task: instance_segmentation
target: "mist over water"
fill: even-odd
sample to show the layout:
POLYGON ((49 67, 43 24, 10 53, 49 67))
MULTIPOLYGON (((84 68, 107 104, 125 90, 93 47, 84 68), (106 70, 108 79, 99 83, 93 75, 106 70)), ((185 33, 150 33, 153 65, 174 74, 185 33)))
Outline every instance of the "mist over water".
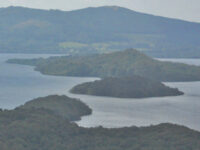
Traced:
MULTIPOLYGON (((47 76, 33 70, 33 67, 5 63, 6 60, 10 58, 30 58, 47 57, 51 55, 5 54, 0 54, 0 108, 11 109, 24 103, 34 98, 55 94, 64 94, 72 97, 79 98, 93 109, 93 114, 89 116, 83 117, 81 121, 77 122, 80 126, 88 127, 101 126, 112 128, 112 127, 137 126, 144 126, 168 122, 183 125, 200 131, 200 82, 190 82, 168 83, 164 83, 170 86, 178 88, 186 94, 182 96, 170 97, 157 98, 135 99, 125 99, 80 95, 70 94, 68 91, 74 86, 80 83, 92 81, 98 78, 86 78, 64 77, 47 76)), ((188 63, 198 65, 200 65, 200 59, 170 59, 170 61, 175 61, 188 63)))

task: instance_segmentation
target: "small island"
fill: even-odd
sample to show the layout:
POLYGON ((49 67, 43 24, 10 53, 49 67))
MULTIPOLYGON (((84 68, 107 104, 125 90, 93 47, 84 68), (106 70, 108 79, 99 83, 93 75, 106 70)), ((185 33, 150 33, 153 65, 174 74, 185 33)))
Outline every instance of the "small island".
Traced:
POLYGON ((19 108, 26 109, 34 108, 36 109, 40 108, 47 109, 52 111, 58 115, 67 119, 71 121, 75 121, 80 120, 82 116, 89 115, 92 113, 92 110, 84 103, 77 99, 67 97, 67 96, 62 95, 62 96, 55 95, 51 95, 46 97, 41 97, 30 101, 19 107, 19 108))
POLYGON ((162 83, 158 81, 151 80, 141 77, 137 76, 134 76, 130 77, 123 77, 119 78, 115 77, 111 77, 105 78, 101 80, 97 80, 93 82, 89 82, 78 85, 72 88, 70 92, 73 93, 78 94, 82 94, 100 96, 116 97, 121 98, 142 98, 153 97, 174 96, 183 95, 184 93, 175 88, 171 88, 166 86, 162 83))

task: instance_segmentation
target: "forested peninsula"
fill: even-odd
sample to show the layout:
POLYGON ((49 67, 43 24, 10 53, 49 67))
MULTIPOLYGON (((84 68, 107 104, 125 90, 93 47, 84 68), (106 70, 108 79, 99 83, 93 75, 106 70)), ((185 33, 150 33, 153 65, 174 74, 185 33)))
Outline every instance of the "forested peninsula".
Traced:
POLYGON ((37 109, 40 108, 47 109, 52 111, 56 114, 65 118, 72 121, 72 120, 76 121, 81 119, 81 116, 90 115, 92 112, 92 110, 85 104, 79 100, 74 98, 70 98, 64 95, 60 96, 56 95, 49 95, 51 96, 37 98, 33 100, 27 102, 23 105, 18 108, 27 109, 33 108, 37 109))
POLYGON ((116 129, 106 129, 102 127, 90 128, 82 128, 71 122, 72 120, 66 118, 65 116, 70 116, 78 111, 81 104, 84 108, 85 105, 75 100, 71 101, 70 98, 62 96, 54 96, 56 95, 42 98, 36 99, 25 105, 12 110, 0 110, 0 137, 1 135, 0 146, 0 150, 35 150, 33 149, 42 150, 71 150, 75 149, 94 150, 109 150, 113 149, 118 150, 136 150, 140 149, 157 150, 198 150, 200 146, 200 132, 192 130, 186 127, 173 124, 165 123, 158 125, 146 127, 127 127, 116 129), (64 113, 59 113, 64 107, 67 109, 64 113), (54 110, 50 105, 56 104, 54 110), (76 109, 71 109, 71 104, 76 109))
POLYGON ((115 52, 107 54, 103 54, 86 56, 68 56, 52 57, 45 59, 39 58, 41 59, 14 59, 8 60, 9 63, 13 63, 27 65, 35 66, 35 70, 39 71, 44 74, 50 75, 65 76, 90 77, 125 77, 135 75, 143 77, 149 79, 161 81, 177 81, 175 82, 184 81, 200 81, 200 67, 196 66, 183 64, 181 63, 163 62, 152 58, 134 49, 128 49, 124 51, 115 52))

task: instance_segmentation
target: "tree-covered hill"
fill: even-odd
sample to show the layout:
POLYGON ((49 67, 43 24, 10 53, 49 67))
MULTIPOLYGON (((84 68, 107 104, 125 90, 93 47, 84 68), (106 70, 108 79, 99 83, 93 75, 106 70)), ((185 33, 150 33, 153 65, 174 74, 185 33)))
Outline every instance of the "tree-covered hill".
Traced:
POLYGON ((200 57, 200 24, 196 23, 150 15, 137 12, 127 9, 119 7, 105 7, 89 8, 72 11, 46 10, 42 10, 19 7, 0 8, 0 52, 17 52, 30 53, 66 53, 75 54, 100 53, 117 50, 120 50, 132 47, 136 48, 154 56, 161 57, 200 57))
POLYGON ((30 101, 19 107, 24 109, 37 108, 41 108, 50 110, 54 112, 58 115, 63 117, 71 121, 74 120, 72 121, 76 120, 76 121, 81 119, 81 116, 89 115, 93 112, 92 111, 87 105, 83 103, 79 100, 62 95, 63 96, 54 95, 50 95, 50 96, 38 98, 30 101))
POLYGON ((155 80, 164 81, 200 81, 200 67, 178 63, 167 62, 163 62, 149 57, 134 49, 128 49, 124 51, 116 52, 107 54, 103 54, 88 56, 73 56, 51 57, 47 59, 31 59, 33 60, 25 59, 13 59, 8 61, 9 63, 13 63, 29 65, 36 66, 36 70, 41 72, 41 73, 50 75, 67 76, 93 77, 124 77, 136 75, 139 76, 155 80))
POLYGON ((78 85, 77 85, 71 89, 71 92, 77 94, 83 94, 101 96, 117 97, 122 98, 140 98, 153 97, 172 96, 176 96, 184 94, 177 89, 171 88, 170 88, 161 83, 157 81, 149 80, 145 78, 137 76, 133 76, 131 77, 115 78, 111 77, 100 80, 95 81, 93 82, 89 82, 78 85))
MULTIPOLYGON (((18 108, 14 110, 0 110, 0 149, 3 150, 83 150, 113 150, 111 149, 120 150, 167 150, 199 150, 200 144, 200 132, 192 130, 188 128, 181 126, 166 123, 154 126, 144 127, 134 127, 115 129, 105 129, 101 127, 95 128, 87 128, 78 127, 75 123, 71 123, 63 117, 59 116, 58 114, 51 110, 40 108, 18 108)), ((59 104, 62 101, 58 101, 59 104)))

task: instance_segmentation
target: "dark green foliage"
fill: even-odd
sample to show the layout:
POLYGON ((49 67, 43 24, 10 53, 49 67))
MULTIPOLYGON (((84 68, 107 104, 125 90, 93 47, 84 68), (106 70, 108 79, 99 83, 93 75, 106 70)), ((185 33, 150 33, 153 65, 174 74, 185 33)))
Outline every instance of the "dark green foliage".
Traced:
POLYGON ((73 93, 80 94, 84 94, 100 96, 118 97, 121 98, 142 98, 149 97, 170 96, 175 96, 184 94, 177 89, 171 88, 170 88, 161 83, 157 81, 149 80, 145 78, 136 76, 131 76, 133 77, 114 78, 112 77, 99 80, 93 82, 89 82, 78 85, 72 88, 71 92, 73 93))
POLYGON ((22 106, 19 107, 24 109, 37 108, 41 108, 50 110, 63 117, 71 121, 78 120, 80 120, 80 117, 86 115, 88 115, 92 113, 92 110, 86 105, 80 101, 76 99, 65 96, 52 95, 50 96, 44 97, 35 99, 26 103, 22 106))
POLYGON ((10 7, 6 8, 0 8, 0 52, 7 52, 40 53, 66 53, 75 54, 98 53, 123 49, 133 47, 146 52, 148 54, 160 57, 200 57, 200 24, 150 15, 136 12, 128 9, 117 7, 109 7, 89 8, 80 10, 64 12, 65 11, 51 10, 41 10, 18 7, 10 7))
POLYGON ((0 114, 0 138, 1 136, 0 145, 0 149, 3 150, 43 150, 64 149, 64 140, 70 139, 71 135, 75 135, 74 129, 76 126, 63 119, 51 111, 43 109, 17 109, 10 111, 5 111, 0 114))
POLYGON ((32 65, 36 66, 36 70, 44 74, 52 75, 65 76, 96 77, 124 77, 136 75, 147 78, 155 80, 164 81, 195 81, 200 80, 200 67, 178 63, 164 62, 159 61, 151 58, 133 49, 129 49, 124 51, 107 54, 103 54, 88 56, 79 56, 73 57, 69 56, 57 57, 53 57, 46 59, 21 60, 19 59, 9 60, 8 63, 16 63, 21 64, 32 65))
POLYGON ((156 126, 144 127, 139 128, 135 127, 116 129, 105 129, 101 127, 88 129, 82 128, 73 123, 71 123, 62 117, 60 117, 56 114, 51 111, 44 109, 23 109, 19 108, 14 110, 0 112, 0 149, 3 150, 125 150, 123 149, 130 150, 199 150, 200 144, 200 133, 181 126, 169 124, 161 124, 156 126))

